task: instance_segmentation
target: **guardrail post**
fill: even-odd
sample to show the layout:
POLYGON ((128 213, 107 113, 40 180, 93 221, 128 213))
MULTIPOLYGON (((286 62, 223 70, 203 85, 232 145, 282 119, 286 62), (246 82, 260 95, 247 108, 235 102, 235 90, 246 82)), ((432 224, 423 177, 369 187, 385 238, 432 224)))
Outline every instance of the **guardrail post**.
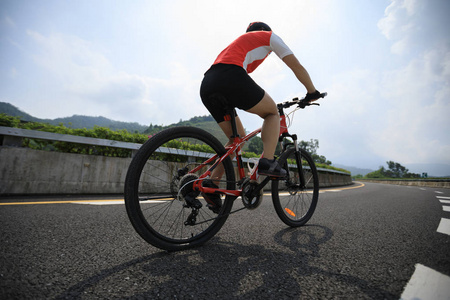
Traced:
POLYGON ((22 138, 20 137, 15 136, 3 135, 1 141, 2 139, 2 146, 23 147, 22 146, 22 138))

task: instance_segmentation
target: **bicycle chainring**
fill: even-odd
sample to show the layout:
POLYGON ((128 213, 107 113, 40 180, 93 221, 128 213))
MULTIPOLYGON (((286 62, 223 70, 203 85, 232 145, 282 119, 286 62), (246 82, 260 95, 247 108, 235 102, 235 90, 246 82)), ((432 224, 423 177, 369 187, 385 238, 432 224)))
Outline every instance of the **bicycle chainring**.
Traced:
POLYGON ((242 190, 242 194, 241 198, 244 205, 247 209, 256 209, 261 203, 263 199, 263 188, 256 196, 252 196, 254 189, 258 186, 258 182, 254 181, 248 181, 243 183, 242 190))

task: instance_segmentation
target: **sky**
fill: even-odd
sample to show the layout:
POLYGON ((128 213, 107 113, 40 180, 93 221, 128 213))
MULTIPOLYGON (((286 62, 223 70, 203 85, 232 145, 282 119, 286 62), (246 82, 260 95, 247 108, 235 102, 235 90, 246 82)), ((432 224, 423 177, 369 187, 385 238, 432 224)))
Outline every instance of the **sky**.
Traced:
MULTIPOLYGON (((199 98, 199 88, 203 75, 223 48, 244 32, 251 21, 265 21, 286 43, 309 73, 317 89, 328 94, 319 106, 297 111, 289 129, 303 140, 319 139, 319 153, 334 163, 376 170, 390 160, 409 166, 411 171, 450 174, 450 3, 446 0, 295 0, 288 1, 196 0, 183 1, 127 0, 0 0, 0 102, 7 102, 36 117, 53 119, 75 115, 103 116, 114 120, 144 124, 167 125, 196 116, 209 115, 199 98), (439 171, 432 169, 430 164, 441 164, 439 171)), ((251 76, 278 103, 297 97, 303 97, 306 91, 291 71, 274 53, 251 76)), ((238 111, 246 129, 250 131, 262 126, 260 117, 238 111)))

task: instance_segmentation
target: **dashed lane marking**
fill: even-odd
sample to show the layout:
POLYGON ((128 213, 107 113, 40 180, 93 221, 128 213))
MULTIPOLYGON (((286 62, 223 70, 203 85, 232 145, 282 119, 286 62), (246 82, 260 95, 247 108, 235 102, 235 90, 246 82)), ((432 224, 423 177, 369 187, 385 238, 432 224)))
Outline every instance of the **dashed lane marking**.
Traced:
POLYGON ((445 218, 441 218, 440 224, 439 225, 437 229, 437 232, 445 234, 450 235, 450 219, 445 218))
POLYGON ((401 296, 401 300, 418 299, 450 299, 450 277, 440 273, 432 269, 420 264, 416 264, 414 273, 405 288, 401 296))
MULTIPOLYGON (((437 232, 445 234, 450 235, 450 219, 445 218, 441 218, 440 224, 439 225, 437 229, 437 232)), ((442 205, 442 207, 443 211, 448 212, 450 212, 450 206, 448 205, 443 205, 446 204, 450 204, 450 200, 446 200, 449 199, 450 199, 450 197, 442 196, 436 196, 436 197, 440 202, 442 205)))

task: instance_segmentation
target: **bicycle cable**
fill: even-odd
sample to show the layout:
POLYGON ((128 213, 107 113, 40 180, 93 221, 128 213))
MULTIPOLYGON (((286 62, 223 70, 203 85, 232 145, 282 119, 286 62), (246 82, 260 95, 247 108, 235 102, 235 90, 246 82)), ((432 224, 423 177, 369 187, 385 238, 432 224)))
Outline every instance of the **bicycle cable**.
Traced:
POLYGON ((289 129, 292 124, 294 120, 295 112, 301 108, 297 107, 296 108, 287 114, 285 115, 287 120, 287 126, 289 129), (293 114, 292 115, 292 116, 289 115, 293 114))

